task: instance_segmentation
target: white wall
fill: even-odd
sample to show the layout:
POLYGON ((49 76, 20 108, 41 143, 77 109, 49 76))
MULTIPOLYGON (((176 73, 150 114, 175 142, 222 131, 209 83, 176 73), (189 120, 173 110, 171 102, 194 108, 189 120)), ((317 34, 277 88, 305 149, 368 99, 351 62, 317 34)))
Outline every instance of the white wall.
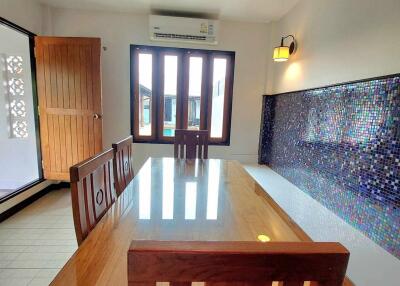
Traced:
MULTIPOLYGON (((183 47, 194 47, 207 49, 230 50, 236 52, 235 76, 233 102, 231 138, 231 143, 229 147, 210 147, 210 157, 237 159, 243 162, 256 162, 258 147, 259 124, 261 111, 261 95, 263 94, 266 75, 266 56, 268 33, 268 27, 264 24, 254 24, 239 22, 221 22, 219 44, 215 46, 198 46, 174 43, 170 44, 159 42, 150 42, 148 34, 148 15, 85 11, 53 8, 51 13, 53 34, 59 36, 78 36, 101 37, 103 45, 107 47, 107 51, 102 52, 102 68, 104 140, 104 147, 109 147, 111 143, 128 135, 130 131, 130 89, 129 48, 130 44, 142 44, 163 45, 183 47)), ((135 170, 143 163, 148 156, 173 156, 173 145, 145 144, 134 144, 135 170)))
POLYGON ((42 31, 42 6, 35 0, 0 0, 0 16, 28 30, 39 35, 42 31))
POLYGON ((268 52, 271 56, 269 61, 270 69, 273 73, 268 75, 266 93, 270 94, 322 86, 337 83, 396 73, 400 72, 399 48, 400 44, 399 30, 400 24, 400 0, 301 0, 291 11, 278 21, 272 24, 272 45, 268 52), (299 48, 296 54, 286 63, 273 63, 271 59, 272 55, 272 47, 280 44, 280 37, 288 34, 294 34, 298 41, 299 48))

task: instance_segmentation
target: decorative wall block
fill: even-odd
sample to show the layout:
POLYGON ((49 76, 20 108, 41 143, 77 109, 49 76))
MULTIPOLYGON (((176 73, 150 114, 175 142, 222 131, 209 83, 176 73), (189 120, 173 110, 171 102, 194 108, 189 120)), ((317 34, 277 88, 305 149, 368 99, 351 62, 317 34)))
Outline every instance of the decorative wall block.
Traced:
POLYGON ((9 57, 8 55, 6 60, 7 66, 7 70, 10 74, 14 75, 21 74, 23 71, 23 60, 22 56, 18 56, 10 55, 9 57))
POLYGON ((25 100, 20 99, 19 100, 15 100, 11 101, 10 106, 11 114, 15 117, 26 117, 26 105, 24 101, 25 100))
POLYGON ((25 89, 24 88, 24 83, 22 79, 20 78, 11 78, 8 83, 8 90, 11 96, 23 96, 24 94, 25 89))
POLYGON ((23 68, 24 64, 23 57, 14 55, 2 55, 2 64, 6 66, 3 70, 3 84, 5 88, 5 93, 8 112, 7 119, 9 123, 9 138, 24 138, 28 137, 28 126, 26 118, 27 114, 26 104, 24 99, 25 93, 25 87, 23 78, 24 74, 24 70, 23 68))
POLYGON ((24 138, 28 137, 27 124, 27 123, 24 119, 24 121, 17 120, 13 122, 12 128, 13 136, 17 138, 24 138))

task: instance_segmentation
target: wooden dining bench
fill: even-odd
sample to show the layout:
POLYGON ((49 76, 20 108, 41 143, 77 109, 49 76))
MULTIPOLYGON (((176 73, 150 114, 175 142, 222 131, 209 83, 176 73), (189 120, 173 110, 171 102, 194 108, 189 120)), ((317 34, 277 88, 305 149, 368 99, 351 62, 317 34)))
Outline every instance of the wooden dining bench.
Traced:
POLYGON ((319 242, 272 242, 268 243, 254 242, 198 242, 184 241, 180 242, 168 241, 133 241, 128 252, 128 285, 133 286, 154 286, 158 282, 168 282, 172 286, 188 286, 195 282, 203 282, 207 285, 218 286, 265 286, 269 285, 296 286, 305 285, 312 281, 311 285, 328 286, 341 286, 344 279, 349 258, 349 251, 339 243, 319 242))

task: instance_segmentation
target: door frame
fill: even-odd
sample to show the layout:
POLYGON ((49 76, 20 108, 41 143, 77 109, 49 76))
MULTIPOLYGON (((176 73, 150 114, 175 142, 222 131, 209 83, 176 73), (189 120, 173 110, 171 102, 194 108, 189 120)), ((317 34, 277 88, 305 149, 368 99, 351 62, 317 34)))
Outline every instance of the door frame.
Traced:
POLYGON ((39 119, 38 106, 38 96, 37 92, 36 71, 36 67, 34 47, 35 47, 34 38, 36 34, 0 16, 0 24, 7 26, 12 29, 25 35, 29 37, 30 61, 31 70, 32 90, 33 104, 35 131, 36 144, 36 148, 38 163, 39 179, 38 179, 27 184, 1 199, 0 200, 0 204, 18 195, 36 185, 44 181, 43 175, 42 160, 39 119))

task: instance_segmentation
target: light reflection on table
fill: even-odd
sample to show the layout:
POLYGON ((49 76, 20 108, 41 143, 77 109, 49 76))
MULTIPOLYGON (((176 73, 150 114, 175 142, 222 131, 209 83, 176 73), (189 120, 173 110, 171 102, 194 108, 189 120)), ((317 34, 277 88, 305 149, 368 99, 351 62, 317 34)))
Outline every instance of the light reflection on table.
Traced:
MULTIPOLYGON (((197 195, 206 195, 206 220, 217 220, 218 216, 218 200, 219 192, 221 160, 208 160, 206 164, 205 161, 197 160, 186 162, 183 166, 181 161, 177 161, 172 158, 162 158, 162 186, 161 184, 162 192, 162 215, 161 220, 174 220, 175 202, 176 199, 174 195, 178 192, 184 192, 184 219, 189 220, 196 220, 197 195), (202 184, 200 189, 200 193, 198 193, 198 184, 202 184), (175 169, 180 173, 175 175, 175 169)), ((139 179, 139 220, 151 220, 151 215, 152 199, 158 201, 159 197, 152 196, 152 193, 158 193, 152 181, 155 179, 153 169, 153 163, 151 157, 141 169, 139 179)))

